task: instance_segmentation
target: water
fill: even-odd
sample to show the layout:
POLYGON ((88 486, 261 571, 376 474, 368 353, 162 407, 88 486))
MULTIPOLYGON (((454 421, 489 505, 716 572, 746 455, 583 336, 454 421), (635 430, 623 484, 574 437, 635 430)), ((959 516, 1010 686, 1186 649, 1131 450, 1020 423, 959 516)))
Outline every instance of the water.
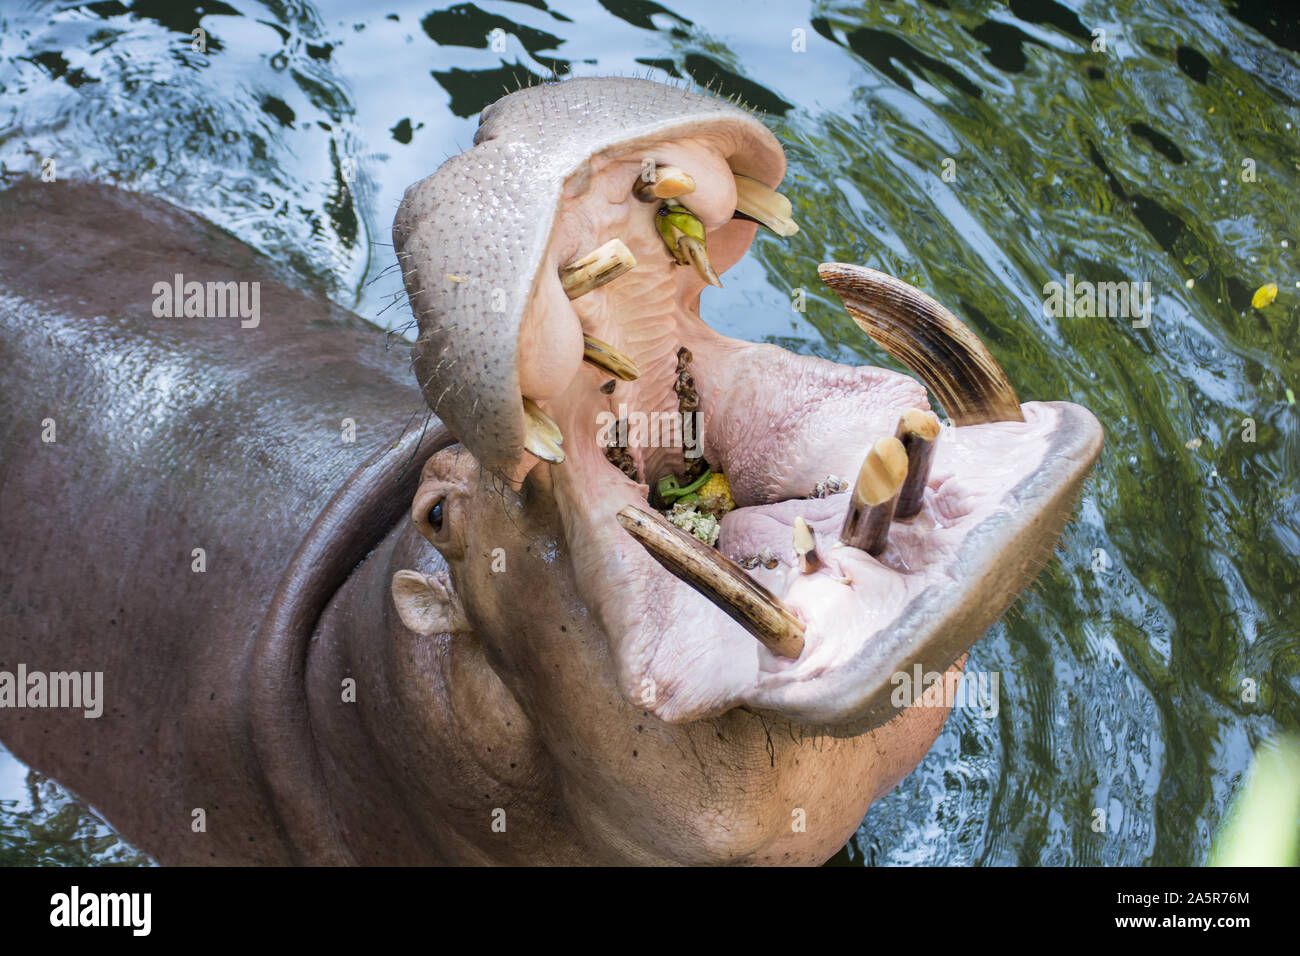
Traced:
MULTIPOLYGON (((477 110, 530 76, 632 74, 707 84, 762 108, 787 146, 799 234, 787 242, 764 236, 720 292, 705 292, 703 316, 722 332, 843 360, 884 363, 816 279, 821 260, 855 261, 905 277, 956 309, 992 348, 1023 399, 1071 400, 1092 408, 1107 428, 1107 445, 1051 571, 972 652, 970 668, 1001 673, 998 715, 959 710, 919 769, 872 809, 839 862, 981 864, 1199 864, 1256 745, 1279 729, 1300 729, 1297 363, 1300 142, 1300 26, 1270 2, 1067 2, 759 3, 749 0, 666 6, 644 0, 389 4, 356 13, 345 3, 178 2, 16 3, 0 2, 0 176, 33 176, 53 156, 60 176, 90 176, 170 198, 327 283, 336 301, 391 329, 408 321, 388 244, 391 218, 404 188, 471 143, 477 110), (1048 317, 1042 309, 1046 282, 1148 281, 1155 303, 1146 329, 1126 318, 1048 317), (1276 303, 1254 310, 1252 293, 1270 280, 1280 288, 1276 303), (192 29, 207 30, 208 52, 192 51, 192 29), (789 308, 799 287, 808 290, 806 314, 789 308), (491 49, 490 31, 504 30, 505 53, 491 49)), ((0 752, 0 862, 143 861, 72 797, 0 752)))

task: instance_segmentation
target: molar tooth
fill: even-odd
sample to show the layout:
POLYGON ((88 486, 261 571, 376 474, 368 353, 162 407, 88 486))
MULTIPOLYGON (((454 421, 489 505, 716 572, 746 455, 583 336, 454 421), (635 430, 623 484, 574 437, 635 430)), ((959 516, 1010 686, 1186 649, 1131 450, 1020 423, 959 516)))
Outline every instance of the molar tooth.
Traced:
POLYGON ((789 658, 797 658, 803 650, 805 625, 773 594, 755 581, 734 562, 659 516, 629 505, 620 509, 617 516, 620 523, 660 564, 728 614, 773 653, 789 658))
POLYGON ((575 299, 617 278, 636 266, 636 259, 621 239, 615 238, 605 243, 586 255, 580 257, 561 267, 559 271, 562 284, 569 299, 575 299))
POLYGON ((940 429, 939 419, 931 412, 917 408, 906 410, 901 418, 896 435, 906 451, 908 460, 907 473, 895 511, 895 520, 910 520, 920 512, 940 429))
POLYGON ((657 165, 653 171, 654 179, 646 180, 644 172, 637 180, 633 188, 633 193, 640 201, 649 203, 662 199, 669 199, 695 192, 696 184, 693 178, 679 167, 666 165, 657 165))
POLYGON ((861 266, 839 263, 822 263, 818 268, 819 276, 842 299, 848 313, 876 344, 915 372, 957 426, 1000 421, 1024 421, 1016 394, 1002 369, 973 331, 935 300, 914 287, 892 276, 861 266))
POLYGON ((633 361, 618 349, 584 332, 584 360, 623 381, 633 381, 639 377, 639 369, 633 361))
POLYGON ((794 521, 793 532, 793 544, 801 572, 805 574, 811 573, 819 569, 822 563, 816 549, 815 535, 812 529, 801 516, 797 516, 794 521))
POLYGON ((555 464, 564 462, 565 456, 561 448, 563 437, 558 425, 551 419, 530 399, 523 397, 523 404, 526 420, 524 448, 539 459, 555 464))
POLYGON ((883 552, 887 544, 889 526, 894 514, 899 495, 908 473, 908 456, 901 442, 892 436, 877 441, 868 452, 860 469, 840 535, 840 541, 876 557, 883 552))
POLYGON ((798 232, 798 227, 792 218, 792 205, 787 197, 757 180, 734 173, 737 194, 736 211, 768 228, 779 236, 788 237, 798 232))

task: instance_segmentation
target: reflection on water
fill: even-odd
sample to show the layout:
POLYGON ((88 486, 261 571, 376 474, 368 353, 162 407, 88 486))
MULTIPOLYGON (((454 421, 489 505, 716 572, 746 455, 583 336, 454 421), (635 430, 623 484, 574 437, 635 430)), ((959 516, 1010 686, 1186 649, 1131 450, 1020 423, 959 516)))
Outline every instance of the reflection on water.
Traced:
POLYGON ((94 811, 47 776, 26 768, 0 746, 0 866, 39 865, 75 866, 106 865, 139 866, 152 864, 151 860, 122 840, 94 811))
MULTIPOLYGON (((1092 409, 1107 427, 1107 447, 1052 569, 972 653, 970 668, 1001 673, 998 716, 958 711, 919 770, 873 808, 840 863, 1198 863, 1256 744, 1276 728, 1300 728, 1298 409, 1300 273, 1296 260, 1300 30, 1270 3, 1158 0, 1101 6, 1076 2, 714 3, 673 9, 650 0, 390 4, 359 16, 342 3, 104 1, 0 13, 0 175, 31 176, 52 156, 61 175, 87 175, 164 196, 221 224, 317 281, 338 301, 391 328, 406 322, 402 307, 383 310, 401 285, 390 272, 389 224, 404 187, 471 142, 476 111, 518 84, 565 74, 639 74, 708 86, 763 109, 789 150, 789 191, 803 231, 784 243, 767 236, 703 303, 704 316, 723 332, 844 360, 883 362, 815 280, 818 261, 853 260, 902 276, 956 309, 990 345, 1023 398, 1074 400, 1092 409), (1045 316, 1043 285, 1072 276, 1085 282, 1150 282, 1155 304, 1149 327, 1135 329, 1129 319, 1045 316), (1282 290, 1272 306, 1251 308, 1253 290, 1272 280, 1282 290), (792 290, 808 289, 807 313, 790 311, 792 290), (195 28, 206 30, 207 52, 193 50, 195 28)), ((133 860, 48 780, 30 790, 23 768, 0 759, 0 860, 13 861, 133 860)))

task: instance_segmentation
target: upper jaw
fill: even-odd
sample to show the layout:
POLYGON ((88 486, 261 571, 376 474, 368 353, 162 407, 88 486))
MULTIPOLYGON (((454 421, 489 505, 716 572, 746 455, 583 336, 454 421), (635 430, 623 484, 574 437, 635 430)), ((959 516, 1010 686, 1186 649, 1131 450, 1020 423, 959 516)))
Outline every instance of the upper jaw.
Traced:
MULTIPOLYGON (((611 180, 606 164, 647 157, 700 163, 692 170, 702 184, 728 166, 771 185, 779 182, 786 166, 780 144, 753 114, 716 98, 643 80, 582 78, 520 90, 484 110, 472 149, 452 157, 430 177, 408 188, 393 223, 394 244, 420 334, 412 353, 415 374, 429 406, 488 471, 518 481, 533 463, 526 450, 529 418, 521 399, 542 400, 566 387, 581 360, 581 336, 556 277, 558 268, 615 235, 598 235, 596 228, 605 217, 599 193, 611 180), (520 368, 533 353, 528 343, 553 342, 545 368, 520 368), (575 234, 590 245, 563 244, 565 223, 580 225, 585 218, 590 227, 575 234), (528 329, 527 310, 543 325, 528 329)), ((718 262, 740 257, 748 243, 744 228, 726 229, 735 239, 717 246, 718 262)), ((699 189, 694 203, 727 204, 726 188, 699 189)), ((702 207, 698 210, 714 225, 724 213, 702 207)))

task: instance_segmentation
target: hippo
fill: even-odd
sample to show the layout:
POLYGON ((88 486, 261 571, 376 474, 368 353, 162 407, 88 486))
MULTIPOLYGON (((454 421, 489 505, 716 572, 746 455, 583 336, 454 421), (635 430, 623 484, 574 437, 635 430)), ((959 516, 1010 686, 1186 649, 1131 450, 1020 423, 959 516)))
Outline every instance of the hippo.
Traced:
POLYGON ((17 757, 82 795, 126 838, 164 864, 819 864, 844 846, 873 802, 915 767, 940 733, 970 647, 1036 577, 1055 547, 1103 439, 1095 417, 1070 402, 1023 402, 973 331, 921 290, 863 266, 826 262, 817 272, 865 334, 917 375, 845 365, 717 335, 700 316, 700 296, 746 253, 759 228, 794 235, 796 204, 779 192, 785 155, 758 115, 716 97, 640 79, 578 78, 516 91, 484 110, 473 145, 408 190, 394 220, 394 246, 419 334, 404 344, 329 301, 323 290, 195 216, 154 199, 87 182, 23 183, 0 193, 0 379, 8 408, 0 433, 0 739, 17 757))

